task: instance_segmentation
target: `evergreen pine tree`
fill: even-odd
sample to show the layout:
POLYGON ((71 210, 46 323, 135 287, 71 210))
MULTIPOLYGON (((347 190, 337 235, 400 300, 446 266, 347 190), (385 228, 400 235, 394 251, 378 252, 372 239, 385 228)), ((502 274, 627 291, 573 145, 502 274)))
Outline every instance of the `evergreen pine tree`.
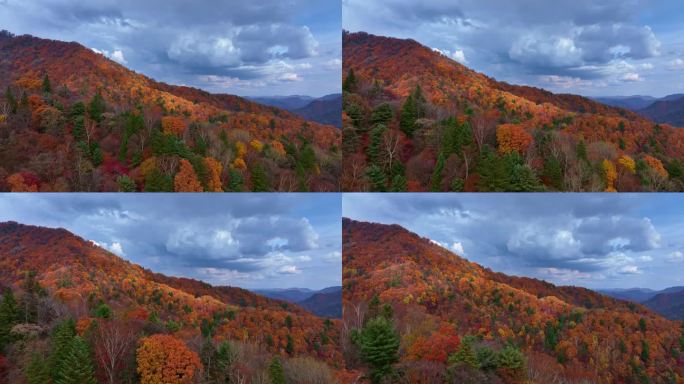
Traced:
POLYGON ((386 192, 387 188, 387 178, 385 173, 378 165, 372 164, 366 168, 365 173, 371 184, 371 190, 374 192, 386 192))
POLYGON ((49 370, 45 360, 43 356, 37 353, 33 353, 31 360, 27 366, 24 373, 26 378, 27 384, 45 384, 50 382, 50 374, 49 370))
POLYGON ((366 151, 369 162, 375 164, 379 164, 381 159, 382 151, 382 137, 386 129, 384 125, 379 124, 372 129, 370 133, 370 142, 366 151))
POLYGON ((391 192, 406 192, 407 190, 407 181, 405 176, 401 174, 397 174, 392 178, 391 192))
POLYGON ((499 369, 498 373, 505 380, 509 380, 512 382, 516 382, 525 377, 527 368, 526 358, 519 350, 511 346, 508 346, 500 351, 497 357, 499 369))
POLYGON ((374 109, 371 116, 370 122, 374 125, 380 124, 387 125, 391 121, 393 112, 391 106, 387 103, 383 103, 374 109))
POLYGON ((371 377, 372 383, 377 384, 381 382, 383 378, 389 375, 392 371, 392 365, 398 361, 399 337, 391 322, 383 317, 376 317, 368 322, 362 330, 359 336, 359 342, 363 361, 370 365, 371 369, 371 377))
POLYGON ((52 92, 52 88, 50 80, 48 74, 45 74, 43 80, 42 85, 42 89, 44 93, 50 93, 52 92))
POLYGON ((12 290, 7 289, 3 295, 2 300, 0 303, 0 352, 12 341, 11 332, 12 327, 20 321, 20 310, 12 290))
POLYGON ((7 86, 5 94, 5 98, 10 107, 10 112, 14 114, 17 112, 18 104, 15 96, 12 90, 9 86, 7 86))
POLYGON ((473 368, 478 368, 478 361, 475 352, 472 347, 472 343, 468 340, 464 339, 455 353, 449 356, 448 362, 450 365, 459 364, 464 364, 473 368))
POLYGON ((94 376, 94 370, 90 354, 90 350, 88 344, 79 336, 74 336, 69 344, 68 349, 63 359, 57 367, 57 377, 54 384, 96 384, 94 376))
POLYGON ((445 163, 444 153, 440 151, 436 163, 431 179, 430 184, 430 189, 429 187, 430 192, 437 192, 441 191, 442 187, 442 179, 443 181, 442 173, 445 163))
POLYGON ((416 121, 416 108, 414 100, 413 95, 409 95, 403 105, 401 114, 400 123, 400 128, 405 135, 410 138, 413 137, 416 121))
POLYGON ((343 91, 346 92, 354 92, 356 88, 356 85, 357 81, 353 69, 350 69, 347 76, 344 81, 343 84, 343 91))
POLYGON ((169 176, 164 174, 156 168, 155 168, 147 174, 145 182, 145 192, 173 192, 173 179, 169 176))
POLYGON ((252 167, 251 172, 252 192, 267 192, 270 190, 268 180, 265 172, 262 165, 259 162, 252 167))
POLYGON ((234 192, 239 192, 243 191, 244 187, 244 178, 240 172, 236 170, 232 169, 229 172, 228 190, 234 192))
POLYGON ((545 189, 531 168, 524 165, 517 164, 513 166, 513 171, 511 175, 511 186, 510 191, 517 192, 543 192, 545 189))
POLYGON ((98 123, 102 122, 102 115, 105 111, 106 107, 104 100, 100 92, 98 91, 91 100, 88 105, 88 114, 90 118, 98 123))
POLYGON ((285 379, 284 374, 283 367, 278 357, 273 357, 273 358, 269 366, 269 375, 271 380, 271 384, 285 384, 285 379))
POLYGON ((61 321, 54 329, 51 338, 51 345, 52 343, 51 353, 48 360, 48 366, 54 380, 58 379, 58 371, 69 352, 72 340, 76 336, 75 324, 72 319, 61 321))
POLYGON ((289 333, 286 338, 287 341, 286 346, 286 352, 290 355, 292 355, 294 352, 294 343, 291 335, 289 333))

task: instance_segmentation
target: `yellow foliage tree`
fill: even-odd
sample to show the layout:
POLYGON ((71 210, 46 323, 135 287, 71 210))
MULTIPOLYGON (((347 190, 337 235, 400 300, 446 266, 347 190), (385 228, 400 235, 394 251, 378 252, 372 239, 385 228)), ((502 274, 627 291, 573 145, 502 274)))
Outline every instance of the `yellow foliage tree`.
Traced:
POLYGON ((256 139, 254 139, 250 142, 250 146, 256 151, 260 153, 263 148, 264 144, 260 141, 256 139))
POLYGON ((617 178, 617 171, 615 166, 613 162, 605 158, 602 163, 602 168, 604 172, 605 179, 606 185, 606 192, 616 192, 614 185, 617 178))
POLYGON ((631 173, 634 174, 636 169, 636 165, 634 160, 630 157, 627 155, 622 155, 618 161, 618 163, 631 173))

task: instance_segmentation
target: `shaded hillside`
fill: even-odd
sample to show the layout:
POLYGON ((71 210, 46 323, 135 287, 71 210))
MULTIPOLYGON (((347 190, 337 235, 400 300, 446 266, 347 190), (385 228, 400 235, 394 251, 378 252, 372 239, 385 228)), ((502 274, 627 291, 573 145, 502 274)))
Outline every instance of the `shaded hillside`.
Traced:
POLYGON ((27 35, 15 36, 5 31, 0 34, 0 126, 0 190, 81 191, 283 191, 304 190, 325 191, 338 190, 340 132, 333 127, 308 121, 286 110, 258 104, 238 96, 210 93, 197 89, 160 83, 132 71, 79 44, 41 39, 27 35))
POLYGON ((296 304, 304 308, 310 312, 318 316, 334 318, 342 318, 342 287, 329 287, 318 291, 302 288, 273 289, 257 290, 253 291, 259 294, 271 298, 281 300, 296 304))
POLYGON ((557 95, 542 89, 503 83, 476 72, 415 41, 370 35, 362 32, 352 33, 344 32, 343 39, 344 100, 343 105, 343 171, 341 181, 343 190, 352 191, 636 191, 684 190, 684 131, 665 125, 658 125, 630 111, 605 105, 581 96, 564 94, 557 95))
POLYGON ((342 287, 330 287, 332 288, 325 289, 315 293, 309 297, 298 302, 299 305, 313 313, 319 316, 331 318, 342 318, 342 287))
POLYGON ((670 319, 675 320, 684 320, 684 290, 678 290, 680 291, 659 293, 648 300, 643 302, 644 305, 670 319))
POLYGON ((644 108, 636 112, 656 122, 669 124, 678 127, 684 127, 684 95, 677 95, 680 97, 664 100, 659 100, 644 108))
MULTIPOLYGON (((244 356, 243 377, 251 377, 265 356, 302 357, 339 366, 340 354, 337 345, 339 334, 339 322, 318 318, 296 305, 263 297, 239 288, 227 287, 213 287, 205 283, 191 279, 170 277, 148 271, 139 266, 126 261, 63 229, 52 229, 9 222, 0 224, 0 286, 8 287, 15 291, 17 297, 26 298, 28 278, 36 283, 41 293, 42 309, 36 309, 35 325, 39 327, 51 327, 57 320, 72 317, 84 338, 89 337, 90 324, 101 324, 105 320, 117 321, 116 326, 133 327, 146 335, 157 333, 169 334, 187 343, 205 358, 207 343, 240 343, 244 356)), ((26 353, 15 350, 9 365, 21 365, 26 353)))
POLYGON ((284 289, 264 289, 254 290, 254 292, 267 297, 271 298, 290 302, 295 303, 306 299, 312 296, 316 292, 310 289, 302 288, 286 288, 284 289))
POLYGON ((332 94, 312 101, 305 106, 291 111, 306 119, 318 122, 322 124, 327 124, 342 128, 342 94, 332 94))
POLYGON ((365 345, 355 335, 368 333, 368 327, 377 327, 377 317, 388 318, 399 337, 398 362, 391 370, 407 382, 424 383, 449 382, 562 383, 676 382, 684 376, 684 362, 681 358, 684 336, 679 323, 669 321, 640 305, 613 299, 584 288, 555 286, 539 280, 496 273, 469 261, 399 226, 368 223, 343 219, 343 255, 344 315, 343 352, 350 367, 358 365, 374 371, 364 358, 358 356, 358 345, 365 345))
POLYGON ((591 99, 610 106, 627 109, 632 111, 636 111, 643 108, 647 107, 657 100, 657 98, 649 96, 644 96, 637 95, 633 96, 624 96, 602 97, 595 97, 591 99))

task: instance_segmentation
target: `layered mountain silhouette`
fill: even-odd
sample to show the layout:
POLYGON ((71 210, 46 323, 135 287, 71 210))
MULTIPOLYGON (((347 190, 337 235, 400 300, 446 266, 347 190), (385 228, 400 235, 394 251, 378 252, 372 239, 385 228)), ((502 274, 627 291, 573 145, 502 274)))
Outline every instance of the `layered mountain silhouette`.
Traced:
POLYGON ((334 318, 342 318, 342 287, 337 286, 335 287, 330 287, 317 291, 304 288, 271 289, 269 290, 255 290, 255 292, 264 296, 297 304, 318 316, 334 318))
POLYGON ((296 95, 288 96, 256 97, 249 98, 262 104, 282 108, 292 112, 308 120, 314 121, 319 123, 332 125, 341 128, 342 120, 342 94, 331 94, 318 98, 307 96, 296 95))
POLYGON ((361 32, 343 34, 344 108, 343 140, 344 160, 342 182, 344 190, 399 191, 532 191, 555 190, 586 191, 619 190, 625 191, 682 190, 682 162, 684 158, 684 131, 665 124, 659 124, 627 109, 610 106, 578 95, 552 93, 543 89, 504 83, 472 70, 442 54, 415 41, 373 35, 361 32))
POLYGON ((657 98, 649 96, 625 96, 603 97, 593 98, 602 103, 613 106, 631 110, 641 115, 658 123, 665 123, 677 127, 684 127, 684 94, 673 94, 661 98, 657 98))
POLYGON ((287 110, 260 104, 234 95, 209 93, 199 89, 161 83, 137 73, 79 44, 43 39, 27 35, 19 36, 3 31, 0 35, 0 86, 3 91, 1 117, 0 190, 74 190, 97 191, 136 190, 160 191, 277 190, 337 190, 336 165, 339 161, 340 132, 335 127, 306 120, 287 110))
POLYGON ((684 320, 684 293, 684 287, 680 286, 666 288, 662 290, 654 290, 642 288, 618 289, 613 289, 599 290, 599 292, 618 299, 630 301, 642 304, 656 312, 672 320, 684 320))
POLYGON ((389 317, 400 338, 399 362, 394 369, 401 376, 417 378, 414 382, 425 383, 457 378, 463 382, 530 382, 539 383, 562 382, 631 382, 635 380, 662 382, 683 375, 680 338, 684 336, 679 323, 665 319, 642 305, 614 299, 585 288, 555 285, 539 280, 493 272, 399 226, 363 222, 343 219, 343 250, 344 320, 347 328, 360 329, 374 316, 389 317), (516 364, 492 362, 497 354, 513 359, 518 349, 525 358, 515 358, 516 364))

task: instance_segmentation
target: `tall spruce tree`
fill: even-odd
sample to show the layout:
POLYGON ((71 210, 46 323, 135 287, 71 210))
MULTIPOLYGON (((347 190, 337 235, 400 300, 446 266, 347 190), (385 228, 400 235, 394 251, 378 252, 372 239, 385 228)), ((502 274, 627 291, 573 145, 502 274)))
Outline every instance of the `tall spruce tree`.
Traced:
POLYGON ((269 366, 269 375, 271 380, 271 384, 285 384, 285 379, 284 374, 283 367, 278 357, 273 357, 269 366))
POLYGON ((12 327, 20 321, 21 316, 19 307, 13 293, 9 288, 4 292, 0 306, 0 352, 2 352, 7 345, 12 342, 11 331, 12 327))
POLYGON ((97 383, 94 377, 94 372, 89 345, 79 336, 74 336, 69 344, 67 352, 57 368, 57 377, 54 384, 95 384, 97 383))
POLYGON ((359 336, 359 343, 363 361, 367 363, 371 368, 371 381, 375 384, 381 383, 384 378, 392 373, 392 365, 398 361, 399 337, 390 320, 380 316, 369 321, 362 330, 359 336))

